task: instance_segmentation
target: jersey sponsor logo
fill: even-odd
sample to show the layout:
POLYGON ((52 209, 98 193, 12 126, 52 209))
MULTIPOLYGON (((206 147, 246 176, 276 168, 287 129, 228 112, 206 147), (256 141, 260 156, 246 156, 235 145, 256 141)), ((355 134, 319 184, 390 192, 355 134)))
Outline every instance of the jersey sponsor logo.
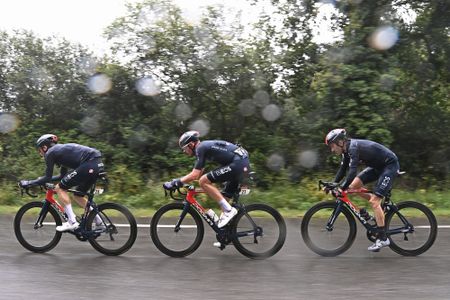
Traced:
POLYGON ((248 153, 244 148, 240 147, 236 149, 233 152, 240 156, 241 157, 248 157, 248 153))
POLYGON ((225 148, 218 146, 214 145, 210 147, 212 148, 210 149, 213 149, 226 152, 227 150, 227 148, 225 148))
POLYGON ((65 176, 66 180, 69 180, 76 176, 78 173, 75 171, 72 172, 65 176))
POLYGON ((227 167, 224 167, 214 171, 215 175, 218 176, 225 174, 232 171, 231 167, 229 166, 225 166, 227 167))
POLYGON ((382 187, 387 187, 391 179, 390 177, 386 176, 385 176, 381 184, 382 187))

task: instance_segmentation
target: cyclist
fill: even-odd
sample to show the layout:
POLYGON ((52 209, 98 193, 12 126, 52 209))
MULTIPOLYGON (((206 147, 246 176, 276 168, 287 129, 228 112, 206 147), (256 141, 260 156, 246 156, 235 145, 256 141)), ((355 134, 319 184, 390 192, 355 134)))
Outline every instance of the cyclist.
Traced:
MULTIPOLYGON (((60 180, 55 189, 59 199, 63 202, 68 219, 69 220, 56 228, 56 230, 61 232, 78 229, 79 225, 77 221, 71 205, 71 199, 66 189, 76 186, 77 193, 74 193, 74 199, 78 204, 84 208, 87 202, 84 195, 96 180, 99 173, 104 171, 104 166, 101 160, 101 154, 99 150, 85 146, 73 143, 63 144, 58 144, 58 137, 53 134, 45 134, 38 138, 36 145, 41 156, 45 158, 46 168, 45 175, 34 180, 20 180, 19 185, 25 188, 36 185, 40 185, 47 182, 60 180), (60 167, 60 175, 53 176, 53 170, 55 165, 60 167)), ((96 216, 96 224, 101 224, 100 216, 96 216)))
POLYGON ((377 181, 374 190, 373 194, 362 194, 361 196, 369 201, 373 210, 379 233, 376 241, 372 246, 368 247, 368 251, 378 251, 383 247, 388 246, 390 242, 386 235, 384 214, 381 204, 382 200, 392 188, 393 182, 399 171, 399 164, 397 156, 391 150, 384 146, 373 141, 360 139, 348 139, 345 129, 333 129, 326 135, 325 142, 336 155, 342 155, 342 162, 334 181, 337 183, 343 179, 348 168, 348 173, 344 181, 340 186, 341 190, 352 189, 357 189, 370 182, 377 181), (357 175, 357 168, 360 162, 368 166, 357 175))
POLYGON ((179 138, 179 145, 185 154, 192 156, 196 156, 196 160, 193 170, 188 174, 180 178, 164 183, 163 187, 170 190, 181 186, 186 183, 199 179, 199 184, 212 199, 216 200, 221 208, 222 212, 219 218, 218 227, 221 228, 227 224, 237 213, 237 209, 230 205, 226 198, 231 198, 237 191, 238 185, 243 178, 245 173, 249 171, 249 159, 248 152, 240 146, 223 140, 206 140, 201 142, 199 138, 199 132, 195 131, 187 131, 179 138), (203 169, 207 160, 218 162, 221 166, 203 175, 203 169), (213 183, 221 183, 226 182, 224 190, 221 193, 213 183))

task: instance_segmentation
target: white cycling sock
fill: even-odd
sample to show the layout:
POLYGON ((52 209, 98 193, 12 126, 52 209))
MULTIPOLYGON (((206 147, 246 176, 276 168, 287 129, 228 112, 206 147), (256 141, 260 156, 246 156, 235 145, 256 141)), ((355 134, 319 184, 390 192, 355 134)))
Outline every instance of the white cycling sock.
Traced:
POLYGON ((228 212, 232 209, 232 207, 225 199, 221 199, 219 202, 219 204, 221 207, 223 211, 228 212))
POLYGON ((76 217, 73 211, 72 206, 73 205, 69 204, 65 206, 65 211, 67 215, 69 223, 72 224, 76 223, 76 217))

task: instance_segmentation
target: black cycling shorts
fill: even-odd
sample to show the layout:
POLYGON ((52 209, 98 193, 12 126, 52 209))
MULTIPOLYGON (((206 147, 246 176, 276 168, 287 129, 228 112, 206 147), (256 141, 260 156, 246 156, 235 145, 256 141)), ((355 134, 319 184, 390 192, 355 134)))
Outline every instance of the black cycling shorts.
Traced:
POLYGON ((374 188, 374 194, 381 198, 385 197, 392 188, 394 179, 397 177, 399 169, 399 162, 394 162, 389 164, 383 169, 377 169, 369 167, 360 172, 357 176, 362 181, 364 185, 373 181, 377 181, 374 188))
POLYGON ((104 171, 104 166, 100 159, 95 159, 82 163, 79 167, 65 175, 60 182, 59 185, 62 189, 66 190, 73 187, 77 187, 75 189, 81 193, 74 193, 75 195, 80 196, 84 196, 89 189, 96 182, 99 173, 104 171))
POLYGON ((230 165, 222 166, 207 173, 206 175, 209 180, 213 183, 221 183, 226 182, 225 187, 221 192, 226 197, 231 198, 238 192, 238 188, 240 183, 243 179, 245 174, 249 172, 249 162, 248 158, 243 158, 237 157, 230 165))

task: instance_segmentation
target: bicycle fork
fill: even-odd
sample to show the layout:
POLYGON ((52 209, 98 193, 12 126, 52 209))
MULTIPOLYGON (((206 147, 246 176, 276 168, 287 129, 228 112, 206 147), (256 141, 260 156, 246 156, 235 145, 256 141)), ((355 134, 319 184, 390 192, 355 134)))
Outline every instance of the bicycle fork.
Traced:
POLYGON ((327 222, 326 226, 326 230, 330 232, 333 231, 334 225, 335 222, 341 211, 341 206, 342 208, 343 202, 341 201, 336 201, 336 205, 332 213, 327 222))

